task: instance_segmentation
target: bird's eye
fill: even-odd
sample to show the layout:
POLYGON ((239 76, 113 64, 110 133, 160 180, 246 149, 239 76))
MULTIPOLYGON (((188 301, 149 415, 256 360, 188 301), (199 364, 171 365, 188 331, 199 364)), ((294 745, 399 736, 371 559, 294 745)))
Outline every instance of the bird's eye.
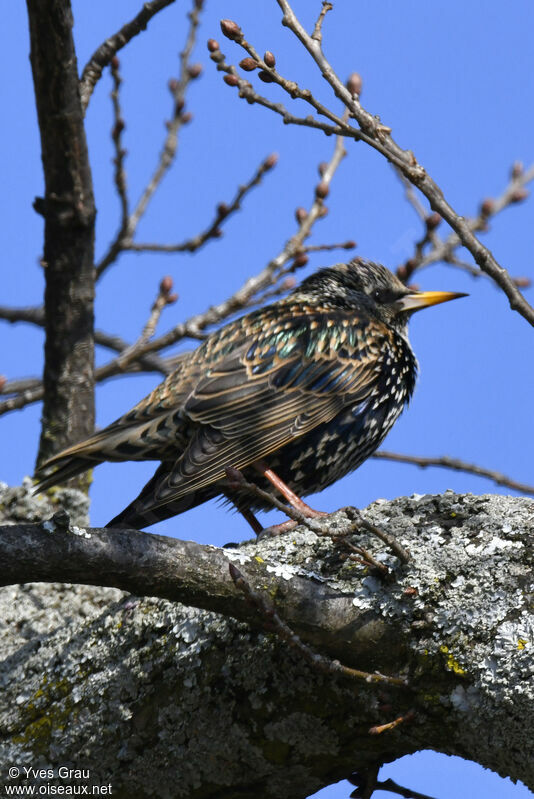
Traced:
POLYGON ((397 294, 389 288, 379 288, 374 290, 372 295, 375 302, 380 303, 389 303, 394 302, 397 297, 397 294))

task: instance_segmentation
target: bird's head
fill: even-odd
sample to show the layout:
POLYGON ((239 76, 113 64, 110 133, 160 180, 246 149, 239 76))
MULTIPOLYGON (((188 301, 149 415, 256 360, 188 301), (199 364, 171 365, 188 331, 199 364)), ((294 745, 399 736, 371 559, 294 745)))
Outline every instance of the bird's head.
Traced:
POLYGON ((334 308, 364 310, 388 325, 402 332, 405 328, 409 318, 415 311, 467 295, 462 293, 439 291, 415 291, 407 287, 388 269, 382 265, 358 257, 346 264, 338 264, 320 270, 303 281, 293 294, 306 301, 316 302, 334 308))

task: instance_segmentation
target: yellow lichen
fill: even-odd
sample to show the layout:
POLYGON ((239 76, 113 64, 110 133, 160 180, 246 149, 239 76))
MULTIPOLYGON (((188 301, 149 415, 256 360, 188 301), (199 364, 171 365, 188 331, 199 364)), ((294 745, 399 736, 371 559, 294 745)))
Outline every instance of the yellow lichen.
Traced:
POLYGON ((446 645, 442 645, 439 651, 446 655, 447 655, 446 661, 446 665, 449 671, 451 671, 458 675, 465 675, 465 670, 460 666, 458 662, 450 652, 446 645))

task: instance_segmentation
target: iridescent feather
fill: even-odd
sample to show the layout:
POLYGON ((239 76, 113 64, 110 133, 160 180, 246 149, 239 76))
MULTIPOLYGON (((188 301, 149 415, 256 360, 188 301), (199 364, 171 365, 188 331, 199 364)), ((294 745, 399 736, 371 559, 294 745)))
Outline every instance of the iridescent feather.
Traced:
MULTIPOLYGON (((357 467, 377 448, 412 395, 418 366, 406 336, 406 322, 414 309, 407 300, 415 296, 384 266, 357 259, 316 272, 288 297, 238 319, 210 335, 194 352, 184 355, 175 371, 129 412, 98 433, 51 458, 37 470, 38 490, 46 489, 104 461, 161 460, 161 465, 137 498, 109 526, 142 527, 177 514, 222 493, 240 508, 257 509, 268 506, 229 487, 224 472, 229 465, 259 481, 251 466, 261 459, 299 496, 315 493, 357 467)), ((416 307, 445 300, 433 299, 416 307)))

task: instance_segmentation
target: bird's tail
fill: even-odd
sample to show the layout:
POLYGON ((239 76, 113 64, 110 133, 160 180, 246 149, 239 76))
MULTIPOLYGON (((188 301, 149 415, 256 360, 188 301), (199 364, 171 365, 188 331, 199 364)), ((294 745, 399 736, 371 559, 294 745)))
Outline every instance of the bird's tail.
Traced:
POLYGON ((105 461, 116 461, 144 459, 145 452, 143 447, 139 446, 137 438, 130 444, 131 426, 126 425, 116 422, 91 436, 73 445, 53 456, 39 466, 34 475, 36 482, 34 493, 40 492, 63 482, 84 472, 105 461))
POLYGON ((55 458, 51 459, 42 464, 35 472, 33 479, 37 481, 34 489, 34 493, 39 493, 48 489, 55 485, 61 484, 74 477, 92 468, 102 461, 88 458, 67 456, 63 463, 58 460, 58 468, 53 469, 55 458))
POLYGON ((155 497, 159 484, 166 479, 174 464, 173 462, 162 462, 153 476, 144 487, 136 499, 131 502, 123 511, 106 524, 106 527, 141 529, 171 517, 182 513, 220 494, 220 487, 208 486, 190 493, 175 500, 171 500, 163 504, 156 501, 155 497))

